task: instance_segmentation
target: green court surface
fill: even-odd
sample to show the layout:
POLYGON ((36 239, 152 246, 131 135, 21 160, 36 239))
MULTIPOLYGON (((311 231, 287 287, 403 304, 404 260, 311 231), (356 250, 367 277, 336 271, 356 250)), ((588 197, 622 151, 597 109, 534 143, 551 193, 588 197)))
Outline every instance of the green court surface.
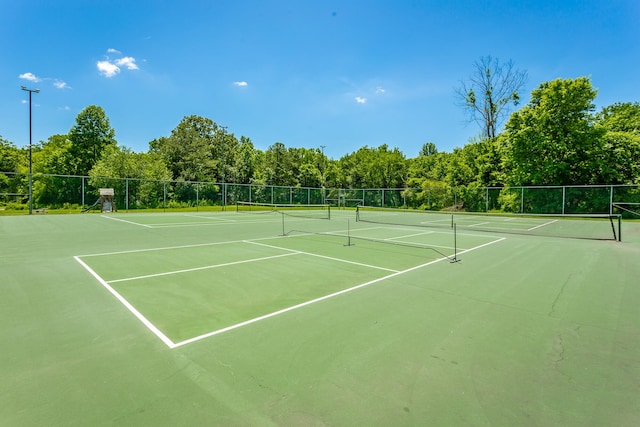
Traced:
POLYGON ((216 212, 0 216, 0 426, 640 426, 640 222, 622 221, 622 242, 610 237, 613 222, 594 219, 560 223, 560 219, 512 218, 505 222, 484 218, 453 218, 458 226, 454 235, 449 216, 410 223, 401 211, 392 213, 396 220, 368 217, 357 222, 354 210, 331 210, 330 219, 304 218, 304 209, 288 212, 216 212))

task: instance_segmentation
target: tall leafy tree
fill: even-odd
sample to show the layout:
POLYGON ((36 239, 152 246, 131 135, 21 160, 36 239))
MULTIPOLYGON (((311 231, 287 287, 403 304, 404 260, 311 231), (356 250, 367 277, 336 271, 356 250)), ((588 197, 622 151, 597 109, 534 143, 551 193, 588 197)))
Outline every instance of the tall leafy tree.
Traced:
POLYGON ((238 148, 236 151, 235 164, 235 182, 241 184, 249 184, 251 182, 259 163, 259 151, 255 149, 253 143, 249 138, 242 136, 239 141, 238 148))
POLYGON ((388 145, 384 144, 376 148, 371 148, 367 146, 361 148, 357 151, 348 155, 344 156, 339 160, 339 164, 342 174, 339 185, 351 188, 401 188, 405 186, 407 179, 407 163, 405 158, 401 151, 397 148, 390 150, 388 145))
POLYGON ((0 135, 0 172, 16 172, 18 168, 20 155, 19 154, 19 150, 14 144, 9 141, 4 139, 0 135))
POLYGON ((640 103, 617 103, 610 106, 605 107, 596 115, 596 125, 603 130, 603 149, 599 163, 600 171, 604 183, 623 184, 640 182, 640 103))
POLYGON ((509 115, 511 105, 518 106, 520 99, 520 93, 527 79, 527 72, 516 69, 512 61, 503 64, 496 58, 485 56, 474 62, 474 68, 473 72, 467 81, 462 81, 456 92, 459 103, 467 113, 470 119, 482 127, 483 138, 496 138, 499 127, 509 115))
POLYGON ((600 157, 602 146, 602 131, 593 127, 594 100, 597 93, 586 76, 574 79, 558 79, 543 83, 531 93, 531 102, 519 111, 513 113, 505 128, 506 149, 504 161, 508 171, 508 183, 515 185, 552 185, 597 184, 599 180, 597 161, 600 157))
POLYGON ((150 142, 150 151, 159 153, 164 159, 172 175, 173 179, 191 181, 214 181, 221 169, 221 151, 217 159, 214 155, 214 140, 218 125, 210 119, 194 115, 185 116, 168 137, 162 137, 150 142))
POLYGON ((69 152, 73 158, 73 165, 74 173, 80 175, 87 175, 95 163, 99 160, 104 149, 109 146, 116 145, 115 133, 114 129, 110 126, 110 122, 103 109, 100 106, 90 105, 80 112, 76 118, 76 124, 70 129, 69 138, 71 145, 69 148, 69 152))

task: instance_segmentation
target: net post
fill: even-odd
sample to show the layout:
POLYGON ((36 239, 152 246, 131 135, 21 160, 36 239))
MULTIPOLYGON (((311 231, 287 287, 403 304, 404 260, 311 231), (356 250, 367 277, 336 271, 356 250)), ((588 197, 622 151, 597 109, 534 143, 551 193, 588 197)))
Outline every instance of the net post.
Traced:
POLYGON ((360 206, 359 203, 356 207, 356 222, 360 221, 359 220, 360 210, 360 206))
POLYGON ((620 242, 622 241, 621 234, 621 230, 622 216, 620 213, 618 216, 618 241, 620 242))
POLYGON ((285 229, 285 216, 284 214, 280 212, 282 220, 282 236, 286 236, 285 229))
POLYGON ((344 246, 352 246, 351 242, 350 229, 350 221, 351 220, 347 219, 347 244, 344 246))
POLYGON ((454 254, 453 259, 450 260, 450 263, 454 263, 459 262, 459 259, 457 257, 457 228, 455 223, 453 223, 454 245, 454 254))

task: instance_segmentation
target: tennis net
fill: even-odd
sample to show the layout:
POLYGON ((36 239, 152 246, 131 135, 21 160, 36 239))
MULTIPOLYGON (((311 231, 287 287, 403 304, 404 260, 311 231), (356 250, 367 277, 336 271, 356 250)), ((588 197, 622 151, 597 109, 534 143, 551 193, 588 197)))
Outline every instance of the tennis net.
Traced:
POLYGON ((597 214, 576 214, 558 215, 487 213, 478 213, 455 211, 431 211, 357 206, 356 221, 387 224, 442 228, 452 228, 455 223, 459 230, 471 230, 485 232, 545 236, 552 237, 577 238, 600 240, 621 240, 621 215, 597 214))
POLYGON ((236 204, 236 212, 255 213, 272 213, 276 212, 286 216, 319 219, 331 219, 330 205, 320 204, 279 204, 252 202, 246 202, 238 201, 236 204))

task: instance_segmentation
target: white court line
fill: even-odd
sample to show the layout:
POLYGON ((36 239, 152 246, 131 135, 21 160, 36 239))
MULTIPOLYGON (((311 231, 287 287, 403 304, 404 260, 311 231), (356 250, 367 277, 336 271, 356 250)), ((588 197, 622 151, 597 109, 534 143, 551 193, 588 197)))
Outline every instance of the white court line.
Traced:
POLYGON ((187 269, 166 272, 147 275, 125 278, 121 279, 109 280, 108 283, 116 283, 128 281, 138 280, 156 277, 171 275, 190 272, 216 268, 247 263, 261 261, 294 255, 300 254, 298 253, 287 253, 278 255, 231 262, 187 269))
MULTIPOLYGON (((449 259, 445 257, 401 271, 396 271, 391 274, 382 277, 350 288, 308 301, 239 323, 185 340, 175 343, 166 336, 102 278, 80 258, 84 256, 74 256, 74 259, 81 265, 101 284, 113 295, 137 318, 154 334, 171 349, 175 348, 254 323, 309 305, 365 287, 382 281, 400 275, 449 259)), ((507 238, 502 237, 490 242, 459 252, 458 256, 505 240, 507 238)), ((191 245, 172 247, 174 248, 191 247, 211 245, 211 244, 202 244, 200 245, 191 245)), ((274 248, 292 251, 292 254, 300 253, 305 254, 304 252, 296 251, 284 248, 273 246, 274 248)), ((243 240, 237 242, 242 242, 263 245, 254 241, 243 240)), ((136 251, 124 251, 118 253, 140 252, 148 250, 138 250, 136 251)), ((329 257, 323 257, 338 261, 345 262, 344 260, 336 259, 329 257)), ((103 254, 88 255, 88 256, 109 255, 103 254)), ((257 239, 258 240, 274 239, 272 238, 257 239)), ((220 242, 215 244, 221 244, 227 242, 220 242)), ((169 248, 157 248, 160 249, 171 249, 169 248)), ((307 255, 318 256, 313 254, 307 255)))
POLYGON ((290 251, 297 253, 320 258, 328 259, 334 261, 350 264, 361 266, 374 269, 397 273, 398 270, 391 269, 372 265, 351 261, 338 258, 321 255, 302 251, 290 249, 278 246, 265 244, 247 240, 246 243, 267 247, 281 250, 290 251))
POLYGON ((483 222, 474 224, 466 225, 464 226, 471 227, 476 227, 488 224, 493 224, 490 222, 483 222))
POLYGON ((221 217, 220 218, 204 216, 200 215, 188 214, 184 214, 183 216, 209 220, 216 221, 218 221, 237 222, 237 220, 229 219, 221 217))
MULTIPOLYGON (((247 240, 234 240, 236 241, 231 241, 213 242, 197 244, 162 247, 142 249, 119 251, 100 253, 80 255, 78 256, 82 258, 102 256, 115 255, 135 253, 146 252, 161 251, 165 250, 182 249, 199 247, 221 245, 228 244, 241 243, 245 243, 247 240)), ((265 237, 263 238, 258 238, 253 240, 271 240, 275 237, 265 237)))
POLYGON ((111 220, 116 221, 118 221, 134 225, 149 228, 153 228, 152 226, 138 223, 131 221, 125 220, 118 218, 111 217, 106 215, 101 215, 101 217, 111 220))
POLYGON ((174 348, 176 345, 154 325, 113 288, 92 269, 77 256, 73 258, 81 265, 95 278, 131 312, 137 318, 153 333, 170 348, 174 348))
MULTIPOLYGON (((179 342, 175 343, 172 348, 176 348, 188 344, 226 332, 279 315, 313 304, 366 287, 379 282, 422 268, 445 260, 450 260, 446 256, 427 263, 423 264, 376 279, 370 281, 359 285, 308 301, 286 308, 233 325, 179 342)), ((505 237, 461 252, 457 255, 460 255, 505 240, 505 237)))
MULTIPOLYGON (((383 239, 384 240, 394 240, 412 237, 420 236, 429 234, 433 234, 435 232, 429 231, 427 232, 415 233, 406 235, 389 238, 383 239)), ((360 230, 356 230, 354 231, 358 231, 360 230)))
POLYGON ((559 220, 553 220, 546 223, 542 224, 541 224, 537 226, 527 229, 527 231, 531 231, 536 229, 539 228, 549 225, 558 221, 559 220))

